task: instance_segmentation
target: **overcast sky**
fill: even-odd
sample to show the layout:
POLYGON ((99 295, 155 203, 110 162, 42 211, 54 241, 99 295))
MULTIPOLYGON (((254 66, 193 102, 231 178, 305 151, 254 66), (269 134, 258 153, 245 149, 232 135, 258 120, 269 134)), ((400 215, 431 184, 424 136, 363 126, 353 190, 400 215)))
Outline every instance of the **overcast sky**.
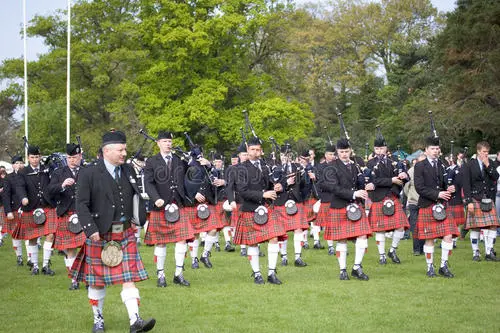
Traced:
MULTIPOLYGON (((1 35, 0 40, 1 44, 0 51, 0 62, 8 58, 15 58, 23 56, 23 42, 20 34, 23 22, 23 14, 22 1, 18 0, 0 0, 2 8, 0 12, 0 27, 1 35)), ((65 9, 69 0, 26 0, 27 6, 27 12, 28 22, 35 14, 46 15, 54 13, 58 9, 65 9)), ((44 45, 42 39, 28 38, 27 45, 28 60, 36 60, 38 54, 44 53, 48 50, 44 45)), ((454 9, 455 5, 455 0, 431 0, 434 5, 441 11, 450 11, 454 9)), ((312 2, 311 0, 298 0, 297 3, 312 2)))

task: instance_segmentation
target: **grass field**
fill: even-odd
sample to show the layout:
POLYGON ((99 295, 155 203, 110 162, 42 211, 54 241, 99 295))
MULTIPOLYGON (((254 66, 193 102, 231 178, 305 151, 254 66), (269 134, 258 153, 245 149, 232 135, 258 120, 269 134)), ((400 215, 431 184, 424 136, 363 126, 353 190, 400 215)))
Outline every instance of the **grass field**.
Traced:
MULTIPOLYGON (((186 289, 170 283, 173 275, 173 246, 168 247, 166 272, 168 287, 163 289, 156 288, 155 266, 153 262, 153 248, 141 246, 141 252, 151 279, 138 284, 141 295, 141 316, 157 318, 157 325, 153 332, 500 332, 500 262, 472 262, 469 240, 459 242, 450 259, 452 272, 457 276, 453 279, 425 278, 425 257, 413 257, 411 249, 411 241, 402 241, 398 253, 402 261, 402 265, 388 264, 383 267, 378 265, 378 257, 375 242, 371 239, 363 264, 366 272, 370 277, 369 281, 339 281, 337 259, 327 255, 327 250, 305 250, 303 256, 309 266, 304 268, 278 267, 278 276, 285 283, 280 286, 266 284, 262 286, 254 285, 249 262, 238 253, 215 252, 212 257, 213 269, 192 270, 187 258, 185 276, 192 286, 186 289)), ((62 256, 53 255, 53 268, 57 273, 55 277, 30 276, 27 267, 16 267, 10 236, 0 250, 0 313, 3 319, 0 325, 0 332, 91 332, 92 317, 85 289, 69 292, 62 256)), ((120 286, 108 288, 104 309, 106 332, 128 332, 128 316, 119 296, 120 286)), ((354 260, 354 246, 349 243, 348 272, 354 260)), ((261 270, 267 272, 267 257, 261 259, 261 270)), ((440 249, 436 248, 435 265, 440 257, 440 249)), ((289 254, 293 255, 292 244, 289 244, 289 254)), ((267 252, 267 244, 262 247, 267 252)))

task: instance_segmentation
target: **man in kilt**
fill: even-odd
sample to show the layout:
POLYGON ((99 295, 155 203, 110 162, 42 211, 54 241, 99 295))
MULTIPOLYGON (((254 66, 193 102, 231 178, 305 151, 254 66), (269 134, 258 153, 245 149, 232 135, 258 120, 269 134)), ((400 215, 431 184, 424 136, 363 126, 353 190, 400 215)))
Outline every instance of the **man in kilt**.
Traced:
POLYGON ((362 268, 362 260, 368 246, 367 235, 371 235, 371 228, 363 207, 358 199, 368 199, 368 192, 374 188, 372 183, 366 185, 357 180, 359 171, 357 167, 350 159, 352 150, 349 141, 342 137, 337 143, 338 160, 332 161, 334 162, 323 169, 322 174, 323 181, 322 190, 331 194, 331 200, 329 214, 330 221, 325 228, 324 235, 325 239, 330 240, 337 240, 336 254, 338 259, 340 270, 340 280, 350 280, 346 268, 347 246, 347 240, 355 239, 355 258, 353 267, 350 275, 360 280, 368 280, 369 278, 364 272, 362 268), (352 220, 348 218, 347 209, 354 208, 353 203, 361 211, 357 220, 352 220))
MULTIPOLYGON (((7 234, 4 230, 5 217, 3 205, 3 200, 0 200, 0 247, 3 246, 3 239, 7 234)), ((6 170, 4 166, 0 166, 0 198, 3 197, 3 193, 5 185, 5 179, 7 175, 7 174, 6 170)))
MULTIPOLYGON (((4 181, 4 185, 2 193, 2 198, 5 216, 3 232, 13 235, 16 228, 20 220, 18 212, 21 206, 21 199, 16 191, 17 185, 20 181, 19 171, 24 168, 24 162, 21 156, 17 155, 11 156, 11 163, 13 168, 13 172, 7 175, 4 181)), ((22 240, 13 237, 12 242, 13 248, 16 255, 17 265, 22 267, 23 263, 23 244, 22 240)))
MULTIPOLYGON (((332 192, 328 191, 328 182, 326 182, 324 170, 330 167, 336 159, 336 147, 331 143, 327 143, 324 155, 324 162, 319 164, 317 170, 318 186, 320 201, 315 203, 317 212, 316 213, 315 224, 316 226, 325 228, 331 225, 332 221, 329 216, 331 201, 332 192)), ((328 246, 328 254, 331 256, 335 255, 334 241, 330 239, 325 238, 328 246)))
POLYGON ((213 268, 210 259, 212 247, 217 243, 217 232, 223 228, 226 223, 218 218, 216 211, 215 192, 217 184, 221 184, 224 180, 219 178, 214 184, 210 176, 212 167, 211 163, 203 155, 202 148, 196 145, 190 150, 191 160, 184 178, 184 184, 186 193, 186 197, 191 206, 187 208, 191 213, 192 218, 190 220, 195 231, 196 240, 190 245, 191 248, 192 268, 198 268, 198 237, 200 233, 206 232, 207 234, 204 243, 204 248, 200 260, 206 268, 213 268), (202 216, 198 211, 202 209, 208 209, 208 216, 202 216))
POLYGON ((175 244, 174 251, 175 264, 176 266, 173 279, 173 283, 183 286, 190 286, 189 282, 183 277, 184 260, 187 250, 187 241, 194 238, 194 230, 190 221, 191 217, 184 205, 185 199, 184 185, 185 163, 180 157, 172 152, 172 133, 167 131, 159 131, 157 138, 157 144, 160 150, 158 154, 147 159, 144 171, 144 179, 145 189, 154 206, 150 214, 149 223, 145 237, 145 244, 155 246, 154 253, 157 270, 157 287, 167 287, 164 270, 167 251, 166 244, 171 243, 175 244), (173 205, 177 206, 179 217, 176 222, 168 222, 164 213, 173 205))
POLYGON ((371 172, 371 181, 376 188, 368 193, 372 202, 369 214, 370 227, 375 234, 375 238, 379 253, 379 264, 384 265, 387 263, 385 251, 385 232, 392 232, 392 243, 387 255, 391 259, 393 263, 400 264, 401 262, 396 252, 398 246, 400 241, 404 236, 405 230, 409 228, 409 223, 399 198, 404 182, 410 178, 406 172, 400 172, 394 167, 391 159, 387 157, 387 144, 381 133, 379 132, 374 142, 374 150, 376 157, 368 161, 367 167, 371 172), (384 206, 392 208, 392 211, 384 210, 384 206))
POLYGON ((123 288, 121 298, 126 307, 130 323, 130 333, 150 331, 156 323, 155 319, 143 320, 139 315, 139 292, 134 283, 147 279, 148 277, 137 248, 134 223, 138 221, 145 221, 145 205, 140 195, 135 173, 132 166, 126 163, 126 135, 119 131, 111 131, 104 134, 102 140, 102 159, 97 160, 96 164, 81 169, 78 178, 76 209, 79 221, 87 238, 73 265, 70 276, 88 285, 88 298, 93 311, 94 323, 92 332, 104 332, 103 304, 106 292, 105 286, 121 284, 123 288), (134 216, 137 212, 141 216, 134 216))
POLYGON ((440 149, 439 137, 434 136, 426 138, 426 144, 425 153, 427 158, 415 165, 414 172, 414 180, 415 188, 419 196, 418 204, 419 210, 415 232, 416 238, 425 240, 424 251, 426 257, 427 267, 427 276, 430 278, 436 277, 433 263, 434 241, 437 237, 443 239, 441 246, 442 248, 441 262, 439 270, 439 274, 447 278, 453 278, 454 276, 449 269, 448 264, 449 255, 453 248, 452 237, 460 234, 458 228, 454 222, 445 216, 440 217, 436 214, 443 208, 438 204, 444 203, 450 199, 455 190, 454 185, 447 186, 445 178, 445 168, 439 159, 440 149), (439 219, 434 216, 433 211, 439 219))
POLYGON ((21 198, 22 210, 22 215, 13 235, 15 239, 29 240, 29 248, 28 253, 30 267, 32 264, 32 275, 39 275, 38 258, 38 248, 37 239, 42 236, 46 235, 43 247, 43 257, 42 274, 52 276, 56 273, 50 268, 50 261, 55 232, 57 228, 57 218, 54 207, 55 203, 50 199, 47 189, 50 181, 48 168, 40 164, 41 158, 40 150, 38 146, 28 145, 28 159, 29 165, 19 172, 20 178, 16 190, 17 195, 21 198), (41 221, 46 220, 37 224, 34 215, 41 216, 41 221))
MULTIPOLYGON (((237 190, 236 184, 238 176, 238 172, 245 169, 241 169, 242 164, 248 159, 247 147, 245 141, 243 141, 238 148, 238 150, 235 160, 234 156, 231 160, 232 165, 227 168, 226 173, 226 192, 229 203, 231 207, 231 224, 233 231, 234 236, 239 213, 239 209, 243 200, 237 190)), ((240 256, 247 256, 247 249, 245 244, 240 244, 240 256)))
MULTIPOLYGON (((224 226, 222 230, 225 242, 224 251, 229 252, 234 252, 235 248, 231 242, 231 237, 232 233, 230 212, 225 210, 224 209, 224 203, 227 199, 226 186, 226 180, 224 166, 224 155, 217 153, 214 154, 213 167, 211 171, 212 182, 216 193, 216 215, 218 219, 220 219, 224 226)), ((218 240, 218 234, 217 237, 218 240)))
POLYGON ((470 230, 470 237, 473 253, 473 261, 480 261, 480 254, 478 242, 480 229, 483 233, 485 248, 485 257, 486 261, 499 261, 494 249, 497 233, 496 229, 499 225, 499 221, 495 208, 496 183, 498 182, 499 174, 495 168, 493 162, 488 157, 490 147, 488 143, 483 141, 478 143, 476 147, 476 158, 471 158, 469 162, 464 166, 463 177, 464 200, 467 205, 467 216, 465 225, 465 229, 470 230))
MULTIPOLYGON (((81 147, 77 144, 70 143, 66 145, 66 166, 56 169, 52 174, 50 183, 48 187, 48 192, 51 197, 52 201, 56 202, 57 225, 57 229, 55 235, 54 248, 65 252, 65 265, 69 273, 75 260, 78 248, 84 244, 86 238, 79 224, 76 225, 79 227, 70 231, 69 224, 72 223, 71 218, 76 213, 75 204, 76 187, 78 175, 81 167, 82 156, 81 151, 81 147)), ((68 290, 75 290, 79 289, 79 284, 74 278, 68 290)))
POLYGON ((237 188, 243 200, 240 209, 237 222, 234 240, 235 244, 246 244, 248 247, 248 256, 253 273, 255 284, 265 284, 264 280, 260 271, 259 256, 259 249, 258 244, 269 240, 268 249, 268 274, 267 281, 272 284, 282 284, 276 275, 276 267, 279 251, 278 237, 286 234, 285 230, 281 222, 273 218, 272 208, 270 208, 267 200, 275 201, 277 197, 277 192, 283 190, 281 183, 274 186, 270 180, 270 171, 268 167, 262 163, 261 158, 262 152, 260 138, 254 137, 248 141, 248 148, 247 146, 249 160, 242 163, 241 168, 238 173, 237 188), (257 208, 267 210, 268 221, 262 224, 257 224, 254 219, 257 208))
MULTIPOLYGON (((276 167, 273 173, 273 183, 281 185, 282 191, 277 191, 277 197, 274 201, 273 214, 273 218, 278 221, 282 221, 286 232, 290 231, 294 232, 293 244, 294 250, 294 263, 295 267, 304 267, 308 264, 301 259, 302 248, 304 241, 304 230, 307 230, 309 226, 306 216, 300 189, 306 184, 302 181, 302 176, 300 172, 300 166, 292 162, 290 146, 286 144, 282 146, 281 156, 281 165, 276 167), (288 205, 294 205, 296 208, 292 210, 288 205)), ((280 242, 281 249, 282 265, 285 266, 288 264, 287 253, 287 239, 280 242)))

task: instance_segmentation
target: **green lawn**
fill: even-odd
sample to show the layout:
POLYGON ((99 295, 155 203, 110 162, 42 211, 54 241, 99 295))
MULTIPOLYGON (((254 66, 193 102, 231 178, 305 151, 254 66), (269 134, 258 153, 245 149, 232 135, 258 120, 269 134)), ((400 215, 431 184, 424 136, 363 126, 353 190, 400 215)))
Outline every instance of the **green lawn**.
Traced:
MULTIPOLYGON (((452 272, 457 276, 453 279, 436 278, 431 280, 425 277, 425 257, 413 257, 411 249, 411 241, 402 241, 398 253, 402 261, 401 265, 388 264, 383 267, 379 266, 375 241, 371 239, 363 264, 366 272, 370 277, 369 281, 339 281, 337 259, 327 255, 327 250, 305 250, 303 256, 309 266, 304 268, 278 267, 278 276, 285 283, 280 286, 266 284, 262 286, 254 285, 249 262, 238 253, 215 252, 212 257, 213 269, 192 270, 187 258, 185 276, 191 283, 191 287, 183 288, 172 284, 173 268, 173 246, 168 246, 167 269, 168 287, 163 289, 156 288, 155 267, 151 247, 140 247, 144 261, 152 279, 138 284, 141 295, 141 316, 146 317, 153 316, 158 320, 154 332, 400 332, 500 332, 499 306, 500 302, 500 263, 485 262, 473 263, 469 241, 460 241, 450 260, 452 272)), ((9 237, 0 251, 0 313, 3 319, 0 328, 0 332, 91 332, 92 316, 85 289, 69 291, 62 256, 53 255, 53 267, 57 274, 53 277, 31 276, 26 266, 17 268, 9 237)), ((109 287, 104 308, 106 332, 128 332, 128 316, 119 296, 120 286, 109 287)), ((349 243, 348 272, 354 260, 354 246, 349 243)), ((261 270, 267 272, 267 257, 261 259, 261 270)), ((436 248, 435 265, 439 263, 440 249, 436 248)), ((293 247, 290 241, 289 253, 293 259, 293 247)), ((263 248, 267 253, 267 244, 263 248)))

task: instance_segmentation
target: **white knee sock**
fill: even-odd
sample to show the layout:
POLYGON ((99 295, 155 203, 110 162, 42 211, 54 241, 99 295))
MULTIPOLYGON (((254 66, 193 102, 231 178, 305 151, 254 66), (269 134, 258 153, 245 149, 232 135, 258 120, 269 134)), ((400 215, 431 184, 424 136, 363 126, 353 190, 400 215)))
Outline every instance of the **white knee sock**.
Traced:
MULTIPOLYGON (((488 240, 489 252, 487 248, 486 252, 488 252, 485 254, 491 254, 491 250, 493 250, 496 242, 497 232, 496 230, 487 230, 488 238, 488 240)), ((485 244, 486 246, 486 242, 485 240, 485 244)), ((485 233, 486 235, 486 232, 485 233)))
POLYGON ((192 242, 189 242, 188 244, 190 252, 190 255, 192 259, 192 261, 193 263, 198 256, 198 253, 199 243, 198 239, 196 239, 192 242))
POLYGON ((382 233, 378 232, 376 233, 375 234, 375 238, 377 246, 379 253, 380 256, 385 256, 385 233, 382 233))
POLYGON ((158 278, 163 277, 164 277, 164 271, 167 252, 167 250, 166 246, 164 247, 155 246, 154 251, 154 253, 156 264, 158 278))
POLYGON ((448 260, 450 254, 453 249, 453 243, 451 242, 447 242, 443 241, 441 244, 442 251, 441 260, 441 266, 439 267, 443 267, 446 263, 448 260))
POLYGON ((129 316, 130 324, 132 326, 139 317, 139 302, 140 298, 138 289, 134 287, 130 288, 124 288, 121 293, 121 298, 127 309, 128 314, 129 316))
POLYGON ((336 253, 339 265, 340 270, 346 269, 347 248, 347 244, 338 242, 336 248, 336 253))
POLYGON ((433 257, 434 249, 434 245, 424 245, 423 248, 425 255, 428 268, 430 268, 433 263, 433 257))
POLYGON ((259 273, 260 275, 259 255, 259 249, 256 245, 255 247, 249 246, 247 252, 248 258, 250 262, 252 270, 255 273, 259 273))
POLYGON ((393 235, 392 244, 390 251, 391 252, 398 247, 400 241, 404 236, 404 231, 401 231, 395 230, 393 235))
POLYGON ((356 240, 355 247, 355 256, 354 267, 352 268, 357 269, 361 265, 364 255, 368 246, 368 241, 366 238, 364 239, 358 237, 356 240))
POLYGON ((332 240, 327 240, 327 243, 328 247, 333 247, 334 245, 334 241, 332 240))
POLYGON ((32 263, 34 268, 38 268, 38 254, 39 250, 38 249, 38 245, 30 245, 29 248, 29 253, 31 254, 30 259, 32 263))
POLYGON ((313 224, 312 223, 311 233, 312 231, 314 241, 315 243, 319 242, 319 237, 321 229, 321 227, 317 226, 313 224))
POLYGON ((470 240, 473 253, 474 256, 479 250, 479 236, 480 232, 476 230, 471 230, 470 233, 470 240))
POLYGON ((274 272, 276 268, 279 251, 279 245, 276 243, 268 243, 268 265, 269 271, 268 275, 270 275, 274 272))
POLYGON ((297 232, 295 233, 294 234, 294 248, 295 260, 299 258, 301 255, 302 249, 303 233, 301 232, 297 232))
POLYGON ((13 248, 16 254, 16 256, 22 256, 23 254, 23 245, 21 240, 14 239, 12 240, 13 246, 13 248))
POLYGON ((226 244, 227 243, 231 241, 231 228, 229 227, 224 227, 223 229, 223 233, 226 244))
POLYGON ((177 242, 175 246, 175 261, 176 267, 175 272, 175 276, 178 276, 182 274, 184 263, 185 255, 187 250, 187 246, 185 243, 177 242))
POLYGON ((52 253, 52 247, 53 243, 51 242, 45 241, 43 245, 43 267, 47 266, 51 257, 52 253))
POLYGON ((204 252, 203 250, 202 256, 205 257, 207 256, 209 251, 211 251, 211 250, 213 246, 217 241, 217 236, 212 236, 207 234, 206 238, 205 239, 204 252))
POLYGON ((285 241, 278 242, 278 243, 280 247, 280 252, 282 257, 287 255, 287 240, 283 240, 285 241))
POLYGON ((97 323, 104 320, 103 317, 103 309, 104 299, 106 294, 106 290, 105 288, 99 289, 89 286, 88 290, 88 294, 89 302, 92 307, 93 315, 94 319, 94 323, 97 323))

